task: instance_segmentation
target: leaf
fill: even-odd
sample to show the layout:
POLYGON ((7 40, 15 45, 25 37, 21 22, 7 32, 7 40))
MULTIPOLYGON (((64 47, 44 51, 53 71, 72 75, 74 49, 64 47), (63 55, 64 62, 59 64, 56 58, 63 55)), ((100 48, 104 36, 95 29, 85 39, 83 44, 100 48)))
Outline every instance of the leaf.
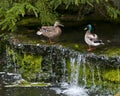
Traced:
POLYGON ((5 30, 7 27, 7 25, 4 25, 2 28, 2 30, 5 30))
POLYGON ((120 10, 114 8, 110 6, 107 6, 107 12, 110 17, 114 19, 117 19, 118 17, 119 14, 120 16, 120 10))
POLYGON ((95 0, 97 1, 95 2, 99 4, 101 2, 99 0, 95 0))
POLYGON ((89 6, 94 7, 93 4, 88 1, 87 0, 88 5, 91 5, 89 6))
POLYGON ((79 5, 79 0, 75 0, 75 5, 79 5))

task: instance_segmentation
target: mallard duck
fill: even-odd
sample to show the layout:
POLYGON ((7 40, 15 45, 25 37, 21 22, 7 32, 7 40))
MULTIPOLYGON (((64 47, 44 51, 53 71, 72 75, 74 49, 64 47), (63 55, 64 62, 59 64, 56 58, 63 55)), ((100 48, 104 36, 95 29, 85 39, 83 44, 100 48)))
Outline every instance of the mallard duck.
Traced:
POLYGON ((61 26, 65 26, 63 25, 59 22, 57 20, 54 24, 54 26, 42 26, 39 30, 39 32, 38 30, 36 34, 38 35, 42 35, 48 38, 50 43, 54 43, 54 40, 55 38, 60 36, 62 32, 61 28, 59 27, 61 26))
POLYGON ((92 47, 96 46, 103 45, 105 44, 101 41, 103 40, 99 40, 97 35, 95 34, 93 34, 91 33, 92 29, 92 25, 90 24, 88 24, 86 28, 83 30, 86 30, 85 37, 84 36, 85 41, 88 45, 89 46, 88 51, 92 51, 94 48, 92 47))

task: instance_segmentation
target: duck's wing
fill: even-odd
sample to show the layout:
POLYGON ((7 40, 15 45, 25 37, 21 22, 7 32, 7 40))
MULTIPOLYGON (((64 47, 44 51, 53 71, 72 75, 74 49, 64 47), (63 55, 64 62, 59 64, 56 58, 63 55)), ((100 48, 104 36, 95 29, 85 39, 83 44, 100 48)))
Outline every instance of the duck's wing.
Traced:
POLYGON ((50 29, 54 27, 55 26, 43 26, 40 28, 49 29, 50 29))
POLYGON ((98 36, 96 34, 92 34, 88 36, 90 41, 91 41, 92 45, 97 46, 101 44, 105 45, 104 44, 103 41, 98 39, 98 36))
POLYGON ((90 41, 94 41, 98 40, 98 36, 95 34, 90 34, 87 36, 90 41))
POLYGON ((41 29, 42 30, 45 32, 54 32, 55 29, 54 26, 42 26, 41 29))
POLYGON ((47 37, 51 37, 51 34, 52 36, 55 32, 55 30, 54 26, 42 26, 39 30, 39 32, 38 30, 36 34, 39 35, 43 35, 47 37))

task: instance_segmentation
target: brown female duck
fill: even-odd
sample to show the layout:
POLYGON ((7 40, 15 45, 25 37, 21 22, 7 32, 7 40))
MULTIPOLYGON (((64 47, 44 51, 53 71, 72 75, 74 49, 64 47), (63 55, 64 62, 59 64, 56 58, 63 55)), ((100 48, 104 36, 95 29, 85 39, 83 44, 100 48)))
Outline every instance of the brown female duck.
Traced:
POLYGON ((61 26, 65 26, 60 23, 61 22, 56 21, 54 24, 54 26, 42 26, 39 30, 39 32, 38 30, 36 34, 38 35, 42 35, 48 38, 49 38, 49 42, 52 43, 53 43, 55 38, 60 36, 62 32, 61 28, 59 27, 61 26))

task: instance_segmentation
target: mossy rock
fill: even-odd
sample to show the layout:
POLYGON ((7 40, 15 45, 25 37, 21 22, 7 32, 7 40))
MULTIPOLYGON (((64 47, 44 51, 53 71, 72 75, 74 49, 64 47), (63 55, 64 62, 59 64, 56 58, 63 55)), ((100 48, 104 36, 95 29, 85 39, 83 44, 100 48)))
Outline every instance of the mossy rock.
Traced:
POLYGON ((104 50, 104 54, 106 54, 108 56, 115 56, 120 55, 120 48, 118 47, 112 47, 108 48, 105 52, 104 50))
POLYGON ((111 70, 105 71, 103 75, 102 75, 104 79, 105 79, 112 82, 116 82, 116 83, 120 81, 120 78, 117 77, 119 76, 115 74, 119 74, 120 74, 120 72, 118 73, 118 70, 113 69, 111 70))
POLYGON ((32 83, 34 82, 27 82, 26 80, 22 79, 23 80, 19 80, 10 85, 6 85, 5 87, 46 87, 52 85, 50 83, 38 82, 32 83))

